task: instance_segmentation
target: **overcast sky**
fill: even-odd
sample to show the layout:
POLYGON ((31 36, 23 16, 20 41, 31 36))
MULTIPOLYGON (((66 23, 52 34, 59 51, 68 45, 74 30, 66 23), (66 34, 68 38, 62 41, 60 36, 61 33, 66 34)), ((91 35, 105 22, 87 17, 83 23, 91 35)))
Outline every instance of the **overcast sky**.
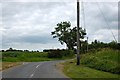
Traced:
MULTIPOLYGON (((43 49, 58 48, 66 48, 66 45, 61 45, 58 39, 53 39, 51 35, 51 32, 55 30, 54 29, 56 26, 56 24, 62 21, 70 21, 72 25, 72 27, 76 26, 76 4, 75 0, 65 0, 67 1, 61 0, 62 1, 54 0, 50 1, 50 0, 3 0, 0 4, 0 30, 0 35, 3 37, 0 37, 0 41, 2 46, 0 48, 3 49, 7 49, 11 47, 17 49, 22 49, 37 50, 42 51, 43 49)), ((86 28, 87 32, 87 36, 89 37, 89 44, 92 40, 93 41, 96 39, 100 41, 107 42, 114 40, 113 36, 111 32, 113 32, 113 33, 117 40, 118 40, 118 4, 117 0, 116 0, 113 2, 112 3, 113 0, 110 3, 110 0, 105 2, 100 2, 96 3, 96 2, 92 0, 94 2, 89 2, 85 1, 83 5, 84 6, 85 20, 86 26, 83 28, 86 28), (106 21, 104 18, 105 15, 106 21), (110 26, 111 30, 109 29, 110 26)), ((83 22, 83 18, 81 17, 82 22, 83 22)))

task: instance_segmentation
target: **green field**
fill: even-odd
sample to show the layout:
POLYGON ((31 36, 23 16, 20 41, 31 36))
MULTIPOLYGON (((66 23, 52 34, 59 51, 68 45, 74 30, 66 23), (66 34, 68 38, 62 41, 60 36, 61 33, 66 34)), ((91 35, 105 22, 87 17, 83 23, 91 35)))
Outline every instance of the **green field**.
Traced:
POLYGON ((79 80, 76 78, 118 78, 120 71, 120 65, 118 65, 118 55, 120 54, 118 54, 120 51, 111 49, 106 48, 108 49, 104 49, 97 51, 93 52, 93 51, 86 54, 81 55, 81 65, 77 66, 79 65, 76 65, 76 60, 68 61, 64 63, 62 63, 60 64, 64 66, 62 70, 63 70, 63 71, 67 76, 76 80, 76 79, 79 80))
POLYGON ((14 51, 10 51, 8 52, 2 52, 2 61, 5 62, 35 62, 42 61, 46 61, 55 60, 47 57, 47 53, 43 52, 22 52, 14 51))
POLYGON ((69 57, 55 58, 48 58, 48 53, 46 52, 25 52, 13 51, 10 51, 6 52, 1 52, 0 54, 2 54, 2 61, 5 62, 35 62, 46 61, 57 60, 61 60, 73 58, 75 56, 69 56, 71 57, 67 56, 69 57))

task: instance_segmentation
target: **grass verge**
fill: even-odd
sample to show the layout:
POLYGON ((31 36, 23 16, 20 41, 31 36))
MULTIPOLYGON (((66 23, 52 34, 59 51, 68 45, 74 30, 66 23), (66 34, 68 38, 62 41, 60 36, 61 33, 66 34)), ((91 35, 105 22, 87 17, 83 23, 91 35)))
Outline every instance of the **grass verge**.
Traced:
POLYGON ((66 61, 68 62, 61 63, 59 64, 60 68, 58 69, 61 69, 65 74, 67 76, 71 78, 73 78, 73 80, 78 80, 78 78, 118 78, 119 75, 106 72, 102 71, 101 71, 87 67, 83 65, 77 66, 79 65, 77 65, 72 61, 66 61))
POLYGON ((2 63, 0 71, 13 67, 19 65, 23 63, 18 62, 2 62, 2 63))
POLYGON ((118 78, 120 75, 119 76, 120 70, 120 65, 118 63, 120 60, 118 58, 120 50, 119 52, 119 50, 115 50, 108 48, 104 48, 106 49, 102 49, 98 51, 86 53, 87 54, 82 54, 81 57, 81 64, 80 66, 76 65, 76 60, 68 61, 60 64, 60 66, 63 68, 60 68, 67 76, 76 80, 76 79, 79 80, 76 78, 113 78, 111 79, 116 78, 118 78))
POLYGON ((94 52, 90 52, 86 54, 81 55, 81 64, 82 64, 88 67, 103 71, 112 73, 116 74, 120 74, 120 64, 119 63, 120 59, 118 57, 120 56, 119 52, 120 54, 120 50, 115 50, 108 48, 104 48, 106 49, 101 49, 100 51, 94 52))

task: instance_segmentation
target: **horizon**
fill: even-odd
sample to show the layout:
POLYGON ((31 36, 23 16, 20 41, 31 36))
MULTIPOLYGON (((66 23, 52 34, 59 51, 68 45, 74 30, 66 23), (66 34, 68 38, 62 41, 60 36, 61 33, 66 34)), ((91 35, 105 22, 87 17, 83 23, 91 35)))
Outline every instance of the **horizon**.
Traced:
MULTIPOLYGON (((10 47, 6 49, 0 49, 0 51, 5 50, 6 51, 6 50, 9 50, 10 48, 12 48, 13 50, 21 50, 24 51, 24 50, 28 50, 28 51, 39 51, 39 52, 43 52, 43 50, 50 50, 50 49, 53 49, 53 50, 59 49, 62 50, 62 49, 67 49, 67 48, 61 48, 61 49, 60 48, 48 48, 48 49, 43 49, 43 50, 32 50, 32 49, 30 50, 30 49, 17 49, 17 48, 10 47)), ((110 42, 107 42, 107 44, 110 43, 110 42)), ((88 44, 92 44, 92 42, 88 44)), ((105 42, 103 42, 104 44, 105 42)), ((100 42, 102 42, 100 41, 100 42)), ((111 42, 112 42, 112 41, 111 42)), ((118 43, 119 44, 119 43, 118 43)))

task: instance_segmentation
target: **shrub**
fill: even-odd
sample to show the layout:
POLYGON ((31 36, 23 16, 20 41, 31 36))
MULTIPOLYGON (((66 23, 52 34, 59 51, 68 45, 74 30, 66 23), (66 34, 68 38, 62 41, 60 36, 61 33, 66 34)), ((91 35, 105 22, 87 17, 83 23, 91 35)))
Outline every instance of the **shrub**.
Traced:
POLYGON ((95 53, 90 53, 82 55, 81 63, 89 67, 94 68, 99 70, 113 73, 118 74, 120 74, 120 64, 119 66, 118 62, 119 64, 118 59, 119 54, 117 53, 120 51, 116 50, 115 50, 107 48, 105 49, 101 49, 103 50, 96 52, 95 50, 95 53))
POLYGON ((62 50, 56 49, 58 50, 52 50, 48 52, 48 58, 60 58, 64 57, 73 56, 74 55, 74 51, 72 50, 62 50))
POLYGON ((6 52, 2 53, 2 57, 15 57, 20 56, 21 53, 20 52, 16 52, 8 51, 10 52, 6 52))
POLYGON ((48 58, 60 58, 64 55, 63 54, 62 55, 60 50, 51 50, 53 51, 49 51, 48 54, 48 58))

